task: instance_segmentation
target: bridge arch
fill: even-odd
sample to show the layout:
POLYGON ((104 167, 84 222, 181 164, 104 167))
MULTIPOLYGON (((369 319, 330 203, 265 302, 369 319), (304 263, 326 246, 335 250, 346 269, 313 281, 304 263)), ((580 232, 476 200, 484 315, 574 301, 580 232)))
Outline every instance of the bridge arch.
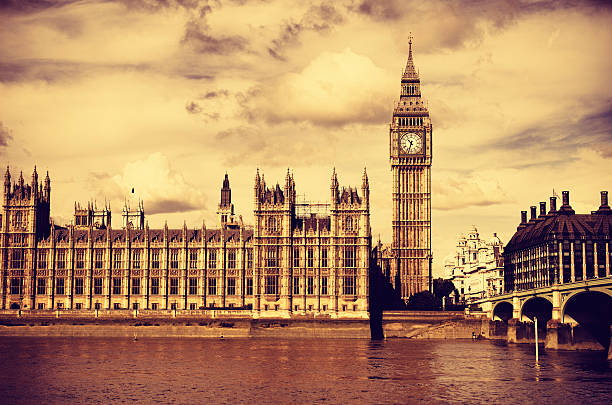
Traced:
POLYGON ((561 311, 561 318, 562 322, 567 323, 570 317, 588 331, 604 348, 608 348, 610 344, 610 325, 612 325, 612 293, 609 289, 595 287, 573 293, 566 298, 562 304, 561 311))
POLYGON ((533 321, 537 317, 538 321, 541 324, 545 325, 552 317, 553 304, 550 298, 546 296, 533 296, 524 301, 521 306, 519 318, 522 320, 524 316, 525 317, 533 321))
POLYGON ((513 306, 511 302, 507 301, 501 301, 494 304, 492 312, 493 316, 492 317, 493 320, 501 320, 506 322, 513 317, 513 306))

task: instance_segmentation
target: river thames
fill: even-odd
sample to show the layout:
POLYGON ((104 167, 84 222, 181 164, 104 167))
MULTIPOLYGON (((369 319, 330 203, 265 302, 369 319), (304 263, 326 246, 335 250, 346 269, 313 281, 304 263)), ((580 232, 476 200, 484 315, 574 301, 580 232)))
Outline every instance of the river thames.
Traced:
POLYGON ((497 345, 490 342, 455 340, 391 340, 383 341, 327 339, 323 340, 305 339, 274 340, 270 339, 165 339, 41 338, 4 338, 0 339, 2 362, 0 369, 0 397, 3 403, 94 403, 125 402, 149 403, 474 403, 609 403, 612 399, 612 366, 602 352, 541 352, 539 364, 535 364, 534 347, 497 345))

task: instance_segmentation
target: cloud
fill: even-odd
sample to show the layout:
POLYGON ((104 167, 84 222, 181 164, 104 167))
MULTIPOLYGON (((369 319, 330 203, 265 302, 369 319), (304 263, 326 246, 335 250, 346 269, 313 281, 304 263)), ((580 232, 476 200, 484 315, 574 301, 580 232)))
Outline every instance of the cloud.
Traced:
POLYGON ((332 4, 319 4, 317 5, 311 5, 302 16, 299 22, 285 21, 281 26, 280 34, 271 41, 271 45, 268 48, 268 53, 274 58, 282 61, 286 61, 284 54, 285 47, 299 43, 299 37, 302 32, 307 31, 323 32, 328 31, 334 26, 343 22, 344 18, 332 4))
POLYGON ((226 96, 226 98, 229 94, 228 90, 219 90, 217 91, 210 91, 202 95, 201 98, 204 99, 219 98, 217 97, 226 96))
POLYGON ((520 153, 536 154, 540 152, 553 150, 564 155, 564 159, 568 160, 583 148, 589 148, 596 151, 606 158, 612 157, 612 100, 607 100, 598 111, 587 113, 580 117, 575 116, 580 113, 576 109, 572 109, 573 114, 569 116, 565 114, 547 119, 514 133, 488 145, 487 147, 506 151, 514 151, 520 153))
POLYGON ((59 81, 63 82, 72 81, 84 75, 97 75, 114 71, 129 72, 137 71, 142 72, 152 68, 145 64, 115 64, 97 63, 77 62, 62 60, 34 59, 28 59, 10 62, 0 62, 0 82, 20 82, 36 80, 40 80, 50 83, 59 81))
POLYGON ((247 47, 248 41, 241 36, 235 35, 213 37, 208 31, 207 25, 198 21, 194 19, 187 22, 184 35, 180 43, 187 46, 197 53, 210 54, 228 54, 243 50, 247 47))
POLYGON ((434 181, 432 187, 432 195, 436 196, 432 200, 432 209, 446 211, 461 209, 473 206, 490 206, 508 201, 508 197, 497 180, 484 178, 473 174, 464 175, 460 175, 452 173, 438 173, 437 176, 445 176, 438 180, 434 181))
POLYGON ((243 116, 252 121, 264 120, 269 123, 292 122, 308 122, 322 126, 340 126, 357 123, 381 123, 389 120, 392 103, 392 97, 395 80, 391 80, 383 69, 376 66, 368 57, 356 54, 348 48, 341 52, 323 52, 299 73, 288 73, 268 83, 263 83, 250 89, 246 94, 240 94, 237 98, 243 109, 243 116))
POLYGON ((126 164, 121 174, 112 175, 98 172, 90 174, 91 182, 95 185, 97 196, 118 200, 122 200, 128 197, 141 199, 144 203, 145 211, 148 214, 175 213, 206 209, 206 198, 199 189, 186 181, 182 174, 174 169, 165 155, 161 153, 154 153, 143 159, 126 164), (134 188, 134 195, 130 192, 134 188))
POLYGON ((202 108, 196 103, 192 101, 187 104, 185 108, 186 108, 187 112, 191 113, 192 114, 196 114, 202 112, 202 108))
POLYGON ((7 128, 0 120, 0 147, 2 147, 6 148, 13 139, 13 137, 9 128, 7 128))

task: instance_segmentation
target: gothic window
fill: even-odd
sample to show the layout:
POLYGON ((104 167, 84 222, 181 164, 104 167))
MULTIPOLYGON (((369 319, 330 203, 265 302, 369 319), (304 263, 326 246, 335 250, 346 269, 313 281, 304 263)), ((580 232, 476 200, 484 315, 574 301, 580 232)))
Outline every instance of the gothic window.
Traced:
POLYGON ((277 247, 275 246, 268 246, 266 249, 266 267, 271 268, 273 268, 278 267, 277 254, 277 247))
POLYGON ((66 267, 66 253, 65 249, 58 249, 57 252, 57 269, 65 269, 66 267))
POLYGON ((353 246, 349 246, 344 248, 344 267, 351 268, 357 267, 356 266, 356 262, 355 247, 353 246))
POLYGON ((307 267, 312 268, 314 267, 314 249, 313 247, 309 247, 307 251, 307 267))
POLYGON ((343 291, 344 295, 355 295, 355 276, 351 275, 345 275, 343 279, 343 291))
POLYGON ((84 291, 84 279, 80 277, 74 279, 75 285, 75 290, 74 288, 75 295, 83 295, 84 291))
POLYGON ((253 253, 252 249, 249 249, 245 252, 247 252, 247 267, 248 269, 252 269, 253 267, 253 253))
POLYGON ((76 252, 76 259, 75 268, 79 269, 83 269, 85 266, 85 258, 84 260, 85 254, 85 249, 77 249, 76 252))
POLYGON ((170 268, 173 269, 178 269, 179 267, 179 249, 171 249, 170 256, 170 268))
POLYGON ((236 249, 228 249, 228 268, 231 269, 235 269, 236 267, 236 249))
POLYGON ((158 295, 159 293, 160 281, 161 280, 157 277, 151 279, 151 294, 154 295, 158 295))
POLYGON ((235 277, 231 277, 227 279, 227 295, 236 295, 236 279, 235 277))
POLYGON ((326 276, 322 276, 324 277, 321 277, 321 295, 327 295, 328 293, 328 279, 326 276))
POLYGON ((327 247, 322 247, 321 250, 321 267, 323 268, 327 268, 328 266, 328 251, 327 247))
POLYGON ((10 294, 17 295, 21 294, 21 278, 17 277, 10 279, 10 294))
POLYGON ((113 253, 113 267, 114 269, 118 269, 122 268, 122 250, 118 249, 115 249, 113 253))
POLYGON ((37 281, 37 294, 40 295, 45 295, 46 293, 46 279, 44 278, 38 278, 37 281))
POLYGON ((102 295, 103 283, 103 279, 101 278, 94 278, 94 294, 97 295, 102 295))
POLYGON ((190 278, 189 279, 189 294, 192 295, 197 295, 198 285, 198 279, 194 277, 190 278))
POLYGON ((216 295, 216 278, 209 278, 208 281, 208 295, 216 295))
POLYGON ((246 279, 246 295, 250 296, 253 295, 253 279, 249 277, 249 278, 246 279))
POLYGON ((41 269, 46 269, 47 267, 47 250, 39 250, 38 253, 38 268, 41 269))
POLYGON ((160 249, 152 249, 151 252, 151 268, 155 269, 159 269, 160 267, 160 249))
POLYGON ((310 276, 307 279, 307 294, 309 295, 313 295, 314 293, 314 277, 310 276))
POLYGON ((132 278, 131 293, 134 295, 140 295, 140 278, 132 278))
POLYGON ((211 269, 215 269, 216 267, 217 257, 217 253, 216 249, 210 249, 209 254, 209 263, 208 267, 211 269))
POLYGON ((59 295, 64 295, 65 293, 65 279, 63 278, 57 278, 56 281, 56 294, 59 295))
POLYGON ((298 247, 294 247, 293 263, 293 267, 296 268, 300 267, 300 248, 298 247))
POLYGON ((300 291, 299 281, 299 276, 294 276, 293 279, 293 294, 295 295, 299 295, 300 291))
POLYGON ((189 268, 191 269, 195 269, 197 268, 197 264, 198 252, 196 249, 191 249, 189 255, 189 268))
POLYGON ((94 268, 99 269, 103 268, 104 260, 104 250, 102 249, 95 249, 94 252, 94 268))
POLYGON ((121 293, 121 278, 117 277, 112 279, 112 293, 116 295, 122 294, 121 293))
POLYGON ((25 266, 25 251, 22 249, 12 249, 11 254, 11 266, 9 266, 13 269, 23 269, 25 266))
POLYGON ((177 295, 178 293, 179 281, 177 277, 173 277, 171 278, 170 279, 170 290, 169 294, 173 295, 177 295))
POLYGON ((272 295, 276 295, 278 291, 278 276, 274 275, 269 275, 265 277, 265 294, 272 295))

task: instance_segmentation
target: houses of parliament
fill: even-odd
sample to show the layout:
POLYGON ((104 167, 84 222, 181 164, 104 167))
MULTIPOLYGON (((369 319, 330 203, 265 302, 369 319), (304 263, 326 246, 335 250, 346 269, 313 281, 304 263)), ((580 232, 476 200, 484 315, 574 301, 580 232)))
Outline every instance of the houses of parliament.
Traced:
MULTIPOLYGON (((41 182, 35 167, 28 185, 21 174, 15 182, 8 166, 4 178, 4 193, 0 218, 1 309, 42 310, 198 310, 215 308, 251 310, 253 317, 291 317, 303 315, 328 316, 332 318, 368 318, 371 272, 380 270, 372 259, 369 182, 365 168, 359 187, 341 187, 334 168, 329 184, 329 202, 321 204, 301 203, 296 200, 296 182, 288 170, 283 183, 269 186, 257 170, 253 190, 254 226, 245 225, 240 217, 236 218, 228 175, 223 179, 217 214, 219 223, 212 229, 203 224, 195 228, 149 228, 142 201, 136 207, 124 206, 122 214, 122 228, 114 229, 111 224, 112 214, 109 207, 99 208, 91 203, 84 207, 75 202, 73 222, 61 227, 51 220, 51 182, 48 172, 41 182)), ((401 82, 400 99, 393 111, 389 135, 393 209, 393 240, 391 248, 377 261, 386 264, 385 272, 405 301, 415 293, 429 289, 431 282, 431 143, 432 129, 427 108, 421 99, 419 76, 414 66, 411 40, 408 60, 401 82)))

